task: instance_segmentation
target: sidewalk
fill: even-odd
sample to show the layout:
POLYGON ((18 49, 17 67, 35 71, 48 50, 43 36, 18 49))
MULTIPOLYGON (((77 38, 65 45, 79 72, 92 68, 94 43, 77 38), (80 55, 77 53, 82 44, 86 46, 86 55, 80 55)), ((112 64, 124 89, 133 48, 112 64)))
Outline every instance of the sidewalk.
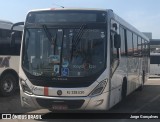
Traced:
POLYGON ((151 78, 144 84, 147 85, 160 85, 160 78, 151 78))

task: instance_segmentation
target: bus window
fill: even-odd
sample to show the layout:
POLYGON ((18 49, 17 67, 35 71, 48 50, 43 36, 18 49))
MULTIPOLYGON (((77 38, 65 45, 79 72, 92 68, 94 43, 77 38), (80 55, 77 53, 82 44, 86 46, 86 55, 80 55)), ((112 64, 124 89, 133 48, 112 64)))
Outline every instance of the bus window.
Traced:
POLYGON ((114 62, 118 57, 119 59, 118 50, 120 49, 115 48, 114 45, 114 38, 115 32, 111 32, 111 37, 110 35, 111 43, 111 54, 112 58, 111 56, 111 62, 114 62))
POLYGON ((142 40, 142 55, 146 54, 145 53, 145 43, 143 38, 142 40))
POLYGON ((126 51, 127 46, 126 48, 125 34, 126 33, 124 29, 121 27, 120 26, 120 30, 121 42, 121 56, 123 56, 127 54, 127 49, 126 51))
POLYGON ((142 53, 142 47, 141 42, 142 44, 141 39, 142 41, 141 37, 138 37, 138 45, 137 43, 138 49, 138 54, 141 55, 142 53))
POLYGON ((19 55, 20 53, 21 38, 21 36, 22 32, 18 31, 15 31, 15 39, 16 37, 15 42, 15 46, 14 47, 10 47, 10 37, 11 31, 10 30, 0 29, 0 47, 1 51, 0 49, 0 55, 19 55))
POLYGON ((133 52, 132 39, 132 34, 128 29, 127 32, 127 40, 128 54, 130 56, 132 56, 133 52))
POLYGON ((137 35, 135 34, 133 34, 133 46, 134 54, 137 54, 137 35))

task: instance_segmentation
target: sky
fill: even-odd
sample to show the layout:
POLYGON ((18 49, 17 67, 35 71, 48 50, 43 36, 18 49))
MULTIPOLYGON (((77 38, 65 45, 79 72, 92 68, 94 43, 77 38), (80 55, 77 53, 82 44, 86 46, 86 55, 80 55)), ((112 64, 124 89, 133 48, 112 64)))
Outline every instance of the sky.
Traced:
POLYGON ((88 8, 94 8, 111 9, 117 14, 132 25, 142 32, 152 32, 152 37, 155 39, 160 39, 160 0, 1 0, 0 9, 0 20, 6 20, 10 21, 14 23, 16 22, 25 21, 25 17, 28 12, 29 11, 34 9, 49 8, 58 8, 61 6, 63 6, 67 8, 69 7, 88 8))

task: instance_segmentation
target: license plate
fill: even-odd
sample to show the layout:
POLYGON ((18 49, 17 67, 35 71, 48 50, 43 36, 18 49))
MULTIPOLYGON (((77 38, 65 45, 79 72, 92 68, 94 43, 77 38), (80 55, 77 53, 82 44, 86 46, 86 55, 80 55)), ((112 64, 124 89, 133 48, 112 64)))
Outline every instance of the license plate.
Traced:
POLYGON ((55 110, 67 110, 68 108, 68 106, 66 105, 52 105, 52 109, 55 110))

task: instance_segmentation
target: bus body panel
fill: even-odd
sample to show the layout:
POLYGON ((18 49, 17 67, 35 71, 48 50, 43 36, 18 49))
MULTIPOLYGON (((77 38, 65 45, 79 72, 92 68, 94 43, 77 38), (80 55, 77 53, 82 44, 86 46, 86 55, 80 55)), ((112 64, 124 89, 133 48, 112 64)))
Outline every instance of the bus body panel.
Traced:
POLYGON ((52 109, 52 108, 56 103, 61 102, 61 105, 66 104, 64 105, 68 105, 68 110, 76 109, 77 110, 105 110, 109 109, 108 104, 109 104, 108 101, 108 97, 106 99, 106 95, 107 96, 109 96, 109 92, 106 92, 98 96, 94 97, 71 97, 73 96, 67 97, 53 97, 41 96, 29 95, 23 92, 21 92, 21 96, 24 96, 22 97, 21 98, 21 103, 22 107, 29 107, 42 109, 43 108, 52 109), (81 101, 83 100, 84 101, 83 103, 78 106, 77 106, 74 108, 72 107, 74 107, 76 103, 73 102, 77 101, 75 102, 81 101), (72 105, 66 103, 64 102, 69 101, 72 105), (37 99, 41 100, 41 102, 37 102, 37 99))
MULTIPOLYGON (((113 74, 113 75, 109 76, 111 77, 110 84, 110 96, 109 100, 110 105, 109 108, 110 108, 116 104, 121 100, 122 100, 122 86, 124 78, 128 79, 127 80, 127 91, 126 95, 128 95, 138 88, 143 84, 142 79, 143 70, 146 68, 149 68, 149 63, 148 65, 149 60, 149 58, 144 56, 143 57, 137 56, 127 56, 123 54, 120 54, 119 59, 119 65, 117 68, 116 61, 113 65, 111 61, 110 68, 111 66, 111 73, 115 66, 116 68, 116 69, 113 74), (145 65, 144 62, 146 61, 148 61, 145 65)), ((111 13, 113 12, 108 12, 108 22, 110 22, 113 20, 119 25, 117 25, 118 27, 122 26, 126 29, 132 30, 132 32, 136 33, 143 37, 144 39, 148 40, 143 34, 139 33, 139 31, 120 18, 120 17, 115 14, 111 13)), ((149 71, 147 69, 145 72, 145 82, 148 78, 149 71)), ((111 41, 109 37, 108 46, 112 45, 109 43, 111 41)), ((110 30, 108 30, 108 35, 110 38, 110 30)), ((121 45, 125 45, 125 43, 121 41, 121 45)), ((111 28, 110 23, 109 23, 108 27, 111 28)), ((108 49, 111 49, 111 47, 108 47, 108 49)), ((110 55, 109 61, 110 61, 111 56, 110 55)), ((109 53, 110 54, 110 50, 109 53)), ((119 31, 119 28, 118 29, 119 31)), ((149 52, 149 49, 148 50, 149 52)))
MULTIPOLYGON (((35 86, 26 80, 27 81, 25 81, 33 93, 35 95, 31 95, 24 93, 22 87, 21 82, 20 80, 20 87, 21 103, 22 106, 25 107, 40 108, 38 109, 44 108, 43 103, 46 101, 48 101, 48 103, 45 107, 45 108, 52 109, 52 105, 54 105, 54 102, 63 101, 71 101, 69 102, 74 103, 74 99, 75 100, 84 100, 84 103, 79 107, 75 109, 84 110, 93 110, 94 107, 94 110, 105 110, 109 108, 108 98, 109 94, 110 93, 108 89, 109 87, 109 82, 107 82, 107 84, 102 94, 98 96, 92 96, 94 97, 89 96, 89 95, 98 84, 98 82, 94 82, 91 86, 84 88, 48 88, 48 95, 46 95, 44 91, 45 87, 41 87, 35 86), (67 94, 67 92, 72 92, 72 91, 76 91, 76 92, 80 91, 81 93, 82 91, 86 94, 73 94, 67 94), (63 93, 63 95, 61 96, 57 95, 57 93, 60 89, 63 93), (37 98, 42 99, 42 103, 38 103, 36 99, 39 99, 37 98)), ((21 79, 21 78, 26 79, 28 79, 27 78, 20 66, 19 69, 19 76, 21 81, 21 79)), ((103 75, 101 76, 106 75, 107 71, 105 69, 104 73, 101 74, 103 75)), ((72 104, 71 106, 70 104, 71 108, 72 108, 72 104)), ((97 80, 98 81, 102 79, 97 80)), ((75 105, 73 104, 73 106, 75 105)), ((69 107, 68 109, 70 109, 69 107)))
POLYGON ((0 69, 1 75, 5 70, 10 69, 12 69, 17 72, 18 75, 19 67, 19 56, 0 56, 0 69))

